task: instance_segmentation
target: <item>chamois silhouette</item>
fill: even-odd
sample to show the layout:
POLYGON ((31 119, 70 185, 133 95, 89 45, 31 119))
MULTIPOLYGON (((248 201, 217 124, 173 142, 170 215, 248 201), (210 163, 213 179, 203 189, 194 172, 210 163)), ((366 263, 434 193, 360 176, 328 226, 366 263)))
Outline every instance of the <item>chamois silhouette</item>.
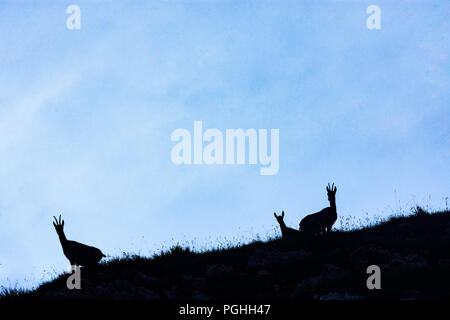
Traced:
POLYGON ((276 212, 274 212, 274 216, 279 224, 281 230, 283 240, 284 239, 295 239, 298 235, 299 237, 300 232, 297 230, 287 227, 284 221, 284 211, 281 212, 283 213, 279 216, 277 216, 276 212))
POLYGON ((80 243, 75 241, 67 240, 63 230, 64 226, 64 220, 61 220, 61 214, 58 221, 56 217, 54 217, 55 221, 53 224, 59 237, 62 246, 63 252, 66 257, 70 262, 71 265, 86 266, 96 266, 98 263, 105 255, 97 248, 80 243))
POLYGON ((333 183, 331 187, 329 183, 326 188, 330 205, 329 207, 325 208, 318 212, 313 214, 308 215, 302 219, 299 225, 301 231, 308 233, 316 234, 321 232, 324 234, 329 232, 337 219, 337 215, 336 206, 335 196, 337 189, 333 183))

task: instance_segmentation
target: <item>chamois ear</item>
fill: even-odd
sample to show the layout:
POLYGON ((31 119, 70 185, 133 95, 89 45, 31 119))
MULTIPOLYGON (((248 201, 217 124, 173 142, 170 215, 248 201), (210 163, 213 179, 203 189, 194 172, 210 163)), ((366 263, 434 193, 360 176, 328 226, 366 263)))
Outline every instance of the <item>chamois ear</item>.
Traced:
POLYGON ((274 217, 277 218, 276 212, 274 212, 274 217))
POLYGON ((56 226, 55 222, 53 222, 54 227, 56 228, 57 224, 56 226))
POLYGON ((282 211, 282 215, 281 215, 283 219, 284 217, 284 211, 282 211))

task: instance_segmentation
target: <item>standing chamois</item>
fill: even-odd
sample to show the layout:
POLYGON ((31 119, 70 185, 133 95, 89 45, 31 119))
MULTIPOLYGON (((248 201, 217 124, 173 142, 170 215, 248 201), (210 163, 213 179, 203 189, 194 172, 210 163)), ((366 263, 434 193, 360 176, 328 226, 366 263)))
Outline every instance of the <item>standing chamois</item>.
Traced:
POLYGON ((59 237, 63 249, 63 253, 70 262, 71 265, 86 266, 95 266, 105 255, 97 248, 73 241, 67 239, 65 235, 63 230, 64 224, 64 220, 61 221, 61 214, 59 217, 59 221, 54 217, 55 221, 53 224, 59 237))
POLYGON ((298 237, 300 233, 298 230, 293 229, 286 226, 284 220, 284 212, 283 210, 281 216, 277 216, 276 212, 274 212, 274 216, 279 224, 280 226, 281 231, 283 240, 284 239, 294 239, 298 237))
POLYGON ((329 207, 325 208, 318 212, 313 214, 308 215, 302 219, 299 226, 301 231, 308 233, 316 234, 321 232, 324 234, 329 232, 337 219, 337 215, 336 206, 335 196, 337 189, 334 185, 327 184, 329 185, 326 188, 330 205, 329 207))

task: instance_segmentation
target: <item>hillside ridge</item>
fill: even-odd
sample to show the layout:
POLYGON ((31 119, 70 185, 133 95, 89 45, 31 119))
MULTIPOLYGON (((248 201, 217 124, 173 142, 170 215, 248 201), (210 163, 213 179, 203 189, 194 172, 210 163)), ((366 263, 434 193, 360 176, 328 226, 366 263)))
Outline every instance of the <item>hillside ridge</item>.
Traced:
POLYGON ((4 299, 98 299, 103 300, 118 299, 170 300, 273 299, 362 300, 367 299, 449 299, 450 274, 450 211, 435 212, 430 214, 420 209, 410 216, 394 217, 376 225, 350 231, 335 231, 319 236, 302 236, 294 241, 275 239, 266 242, 256 241, 242 246, 211 250, 199 253, 178 246, 153 257, 127 256, 102 263, 95 269, 81 268, 81 290, 68 290, 66 284, 68 272, 51 281, 44 283, 34 290, 25 292, 6 291, 0 297, 4 299), (367 267, 371 265, 379 266, 381 273, 381 289, 368 290, 366 283, 368 276, 367 267))

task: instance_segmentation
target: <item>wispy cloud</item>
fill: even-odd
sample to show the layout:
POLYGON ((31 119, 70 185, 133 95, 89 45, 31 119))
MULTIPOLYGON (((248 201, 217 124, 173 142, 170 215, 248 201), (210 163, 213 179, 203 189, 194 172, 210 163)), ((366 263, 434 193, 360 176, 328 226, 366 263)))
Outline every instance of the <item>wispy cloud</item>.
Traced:
POLYGON ((5 152, 8 146, 19 144, 21 139, 25 136, 29 136, 33 130, 34 126, 39 125, 36 115, 45 107, 47 103, 60 96, 67 93, 80 79, 79 73, 70 71, 50 77, 46 77, 45 83, 38 83, 27 92, 20 92, 20 95, 2 102, 0 109, 0 152, 5 152))

